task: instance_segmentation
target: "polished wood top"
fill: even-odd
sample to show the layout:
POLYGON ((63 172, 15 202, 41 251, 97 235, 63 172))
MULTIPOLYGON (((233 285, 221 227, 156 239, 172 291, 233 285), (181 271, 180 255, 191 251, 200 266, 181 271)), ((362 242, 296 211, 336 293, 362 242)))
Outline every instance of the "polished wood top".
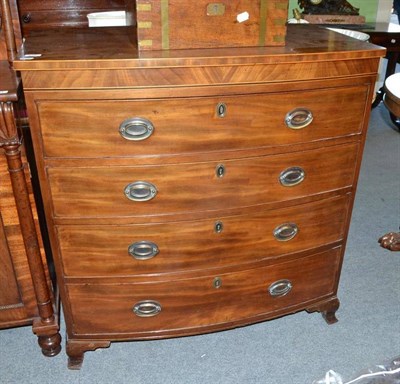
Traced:
POLYGON ((9 67, 9 62, 5 60, 1 60, 0 63, 0 102, 9 101, 17 101, 17 95, 18 81, 15 72, 9 67))
POLYGON ((256 63, 302 62, 356 59, 384 56, 385 52, 383 48, 342 35, 314 25, 288 25, 287 45, 283 47, 255 47, 212 49, 194 49, 138 52, 136 42, 135 31, 134 27, 104 28, 91 28, 71 30, 44 31, 32 33, 26 40, 24 48, 14 65, 17 70, 92 68, 96 69, 105 68, 128 68, 183 65, 233 64, 256 63), (30 59, 32 54, 41 56, 30 59))

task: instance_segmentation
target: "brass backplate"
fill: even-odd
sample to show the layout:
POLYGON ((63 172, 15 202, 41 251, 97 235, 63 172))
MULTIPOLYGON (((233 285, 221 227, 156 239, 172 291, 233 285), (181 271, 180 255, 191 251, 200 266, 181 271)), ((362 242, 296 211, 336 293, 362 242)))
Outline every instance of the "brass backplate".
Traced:
POLYGON ((207 15, 210 16, 221 16, 225 14, 225 4, 221 3, 209 3, 207 6, 207 15))

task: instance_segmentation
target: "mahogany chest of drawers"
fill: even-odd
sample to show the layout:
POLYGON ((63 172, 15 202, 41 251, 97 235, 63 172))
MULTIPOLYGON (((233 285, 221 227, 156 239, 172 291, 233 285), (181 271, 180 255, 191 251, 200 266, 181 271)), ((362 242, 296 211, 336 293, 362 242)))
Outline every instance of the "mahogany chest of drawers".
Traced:
POLYGON ((123 29, 105 29, 101 38, 91 31, 61 32, 56 35, 39 34, 26 40, 25 53, 43 55, 32 60, 18 59, 14 65, 22 74, 40 180, 67 326, 67 351, 71 368, 79 368, 85 351, 108 346, 111 341, 153 339, 209 332, 248 324, 303 310, 321 312, 329 323, 335 322, 339 302, 336 295, 379 60, 385 51, 377 47, 316 27, 289 27, 286 47, 189 50, 139 53, 123 29))

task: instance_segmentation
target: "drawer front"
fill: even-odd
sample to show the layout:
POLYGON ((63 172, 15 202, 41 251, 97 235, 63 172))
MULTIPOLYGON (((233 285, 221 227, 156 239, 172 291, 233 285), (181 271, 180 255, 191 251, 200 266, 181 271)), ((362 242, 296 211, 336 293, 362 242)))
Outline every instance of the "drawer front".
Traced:
POLYGON ((103 9, 104 12, 113 8, 117 10, 124 8, 126 1, 124 0, 75 0, 67 2, 61 2, 58 0, 48 0, 44 2, 43 0, 18 0, 19 8, 21 12, 28 12, 32 10, 41 11, 63 10, 68 9, 79 9, 83 8, 92 9, 103 9))
POLYGON ((125 0, 75 0, 71 1, 49 0, 18 0, 18 5, 21 21, 21 26, 25 35, 34 30, 47 30, 52 28, 67 27, 74 27, 72 28, 82 27, 86 28, 88 24, 87 14, 94 12, 102 12, 114 10, 122 10, 126 8, 126 4, 125 0))
POLYGON ((334 294, 340 261, 340 248, 330 251, 289 262, 267 267, 226 274, 217 274, 185 280, 178 280, 165 282, 120 284, 97 284, 68 285, 74 328, 73 333, 77 335, 86 335, 126 333, 134 337, 161 337, 169 334, 199 333, 209 326, 233 325, 237 322, 251 322, 252 318, 259 320, 291 312, 291 308, 322 297, 334 294))
POLYGON ((65 275, 72 277, 121 276, 147 274, 171 273, 183 271, 212 269, 230 265, 244 264, 306 250, 343 239, 347 217, 349 195, 334 198, 294 207, 261 212, 257 214, 228 217, 220 217, 209 220, 186 221, 170 223, 121 226, 116 225, 90 226, 61 226, 57 228, 65 275))
POLYGON ((72 168, 48 168, 48 177, 53 197, 55 217, 109 217, 122 216, 137 217, 185 214, 202 211, 218 211, 227 207, 236 208, 290 200, 350 186, 353 182, 358 148, 358 144, 354 144, 324 148, 316 150, 279 155, 224 161, 220 163, 212 162, 157 166, 72 168), (282 176, 286 181, 297 185, 286 186, 281 183, 282 176))
POLYGON ((79 9, 71 10, 50 10, 42 11, 28 10, 21 15, 21 25, 24 32, 26 34, 34 30, 43 30, 64 27, 70 27, 74 28, 83 27, 88 27, 88 21, 87 14, 93 11, 102 12, 98 9, 91 10, 79 9))
POLYGON ((40 101, 38 104, 45 156, 50 157, 146 156, 163 154, 194 153, 275 146, 307 142, 359 133, 361 132, 367 93, 367 86, 285 93, 177 99, 114 101, 40 101), (289 128, 284 121, 292 111, 291 120, 297 129, 289 128), (122 131, 128 139, 124 138, 120 133, 120 127, 123 122, 122 131))

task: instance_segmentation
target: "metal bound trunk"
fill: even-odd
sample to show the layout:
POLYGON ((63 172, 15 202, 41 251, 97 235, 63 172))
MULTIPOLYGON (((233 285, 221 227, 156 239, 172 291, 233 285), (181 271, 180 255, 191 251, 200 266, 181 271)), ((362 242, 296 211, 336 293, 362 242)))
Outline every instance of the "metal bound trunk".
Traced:
POLYGON ((136 0, 138 46, 142 50, 231 47, 254 46, 285 46, 287 12, 288 8, 288 0, 221 0, 214 2, 207 0, 188 1, 184 0, 136 0))

